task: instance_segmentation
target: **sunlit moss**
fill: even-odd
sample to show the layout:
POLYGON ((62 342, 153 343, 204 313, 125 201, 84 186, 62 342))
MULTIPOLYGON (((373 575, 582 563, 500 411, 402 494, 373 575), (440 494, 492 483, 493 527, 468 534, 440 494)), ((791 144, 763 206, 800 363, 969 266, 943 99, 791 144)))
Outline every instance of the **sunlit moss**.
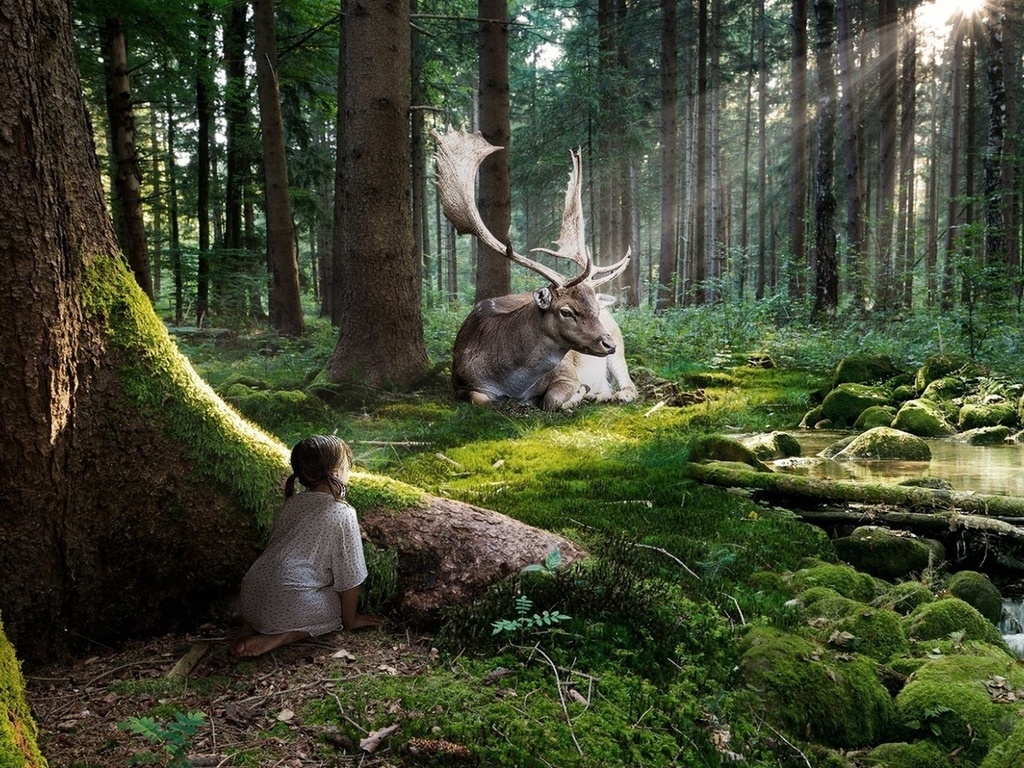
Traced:
POLYGON ((26 701, 24 683, 15 653, 0 623, 0 768, 45 768, 46 763, 37 746, 38 731, 26 701))

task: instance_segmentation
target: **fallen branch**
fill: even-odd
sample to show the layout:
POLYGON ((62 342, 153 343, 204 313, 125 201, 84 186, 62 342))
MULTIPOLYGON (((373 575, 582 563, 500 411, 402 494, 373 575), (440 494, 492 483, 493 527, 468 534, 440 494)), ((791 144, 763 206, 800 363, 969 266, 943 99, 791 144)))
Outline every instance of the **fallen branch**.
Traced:
POLYGON ((976 516, 993 517, 1024 517, 1024 498, 940 490, 909 486, 869 484, 808 478, 781 473, 748 471, 709 464, 688 463, 683 470, 684 476, 699 482, 723 487, 755 489, 765 495, 790 502, 878 504, 909 508, 960 511, 976 516))

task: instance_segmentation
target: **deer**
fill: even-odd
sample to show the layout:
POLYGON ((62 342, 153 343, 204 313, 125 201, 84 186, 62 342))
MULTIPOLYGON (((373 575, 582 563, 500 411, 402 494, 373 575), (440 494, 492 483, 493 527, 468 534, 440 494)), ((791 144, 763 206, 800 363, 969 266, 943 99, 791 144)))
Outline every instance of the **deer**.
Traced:
MULTIPOLYGON (((503 243, 484 224, 475 201, 475 180, 480 165, 489 155, 503 148, 491 144, 478 132, 448 129, 445 133, 434 131, 437 189, 444 213, 459 234, 471 234, 493 251, 542 277, 547 284, 533 291, 482 300, 475 305, 460 327, 453 346, 452 381, 456 397, 477 405, 498 404, 510 401, 534 404, 548 410, 570 408, 601 386, 580 381, 579 362, 591 358, 616 358, 615 371, 626 371, 620 333, 612 320, 615 335, 608 328, 611 317, 598 298, 596 288, 620 275, 628 266, 630 251, 612 265, 595 267, 586 244, 582 199, 582 163, 580 150, 570 151, 571 167, 560 232, 555 249, 535 248, 531 250, 571 261, 579 268, 571 277, 514 250, 509 237, 503 243)), ((637 393, 626 373, 622 383, 623 400, 632 400, 637 393)), ((609 380, 607 365, 602 371, 606 388, 609 380)))

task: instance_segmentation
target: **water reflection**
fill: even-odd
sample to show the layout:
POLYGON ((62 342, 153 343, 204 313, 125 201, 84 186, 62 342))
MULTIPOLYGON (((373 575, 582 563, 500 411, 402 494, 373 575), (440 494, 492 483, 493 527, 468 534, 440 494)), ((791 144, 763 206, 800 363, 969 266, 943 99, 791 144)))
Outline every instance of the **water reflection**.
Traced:
POLYGON ((817 478, 891 484, 896 484, 908 479, 935 478, 949 481, 955 490, 1024 497, 1024 444, 1003 444, 991 446, 975 446, 947 439, 927 439, 932 455, 931 462, 911 462, 856 460, 836 461, 817 458, 816 453, 851 433, 814 431, 792 433, 800 443, 803 453, 803 458, 777 462, 777 468, 784 472, 817 478))

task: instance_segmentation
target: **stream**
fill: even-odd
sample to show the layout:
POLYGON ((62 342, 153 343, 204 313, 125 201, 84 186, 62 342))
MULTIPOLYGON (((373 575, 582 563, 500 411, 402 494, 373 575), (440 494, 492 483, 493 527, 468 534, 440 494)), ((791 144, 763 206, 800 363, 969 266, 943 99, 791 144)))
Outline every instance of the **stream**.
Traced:
MULTIPOLYGON (((1024 497, 1024 444, 1011 443, 989 446, 975 446, 947 439, 927 439, 932 455, 931 462, 870 461, 862 460, 839 462, 820 458, 815 455, 834 442, 852 433, 821 431, 792 431, 802 448, 803 458, 779 461, 778 468, 788 473, 815 478, 886 484, 896 484, 906 480, 925 477, 948 481, 955 490, 988 494, 1024 497)), ((1024 658, 1024 596, 1004 600, 1004 611, 1000 629, 1009 647, 1024 658)))

